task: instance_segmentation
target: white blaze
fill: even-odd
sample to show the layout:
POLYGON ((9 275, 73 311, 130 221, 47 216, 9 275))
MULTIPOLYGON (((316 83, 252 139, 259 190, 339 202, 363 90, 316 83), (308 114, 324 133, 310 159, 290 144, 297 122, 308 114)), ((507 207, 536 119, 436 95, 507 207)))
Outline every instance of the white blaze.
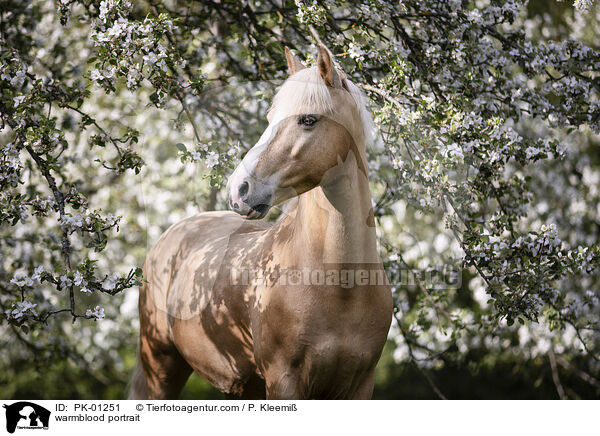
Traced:
POLYGON ((243 181, 248 181, 253 186, 259 187, 262 186, 275 189, 274 180, 260 180, 255 179, 253 174, 261 154, 275 138, 280 120, 275 118, 266 128, 256 145, 252 147, 230 177, 227 184, 227 190, 232 201, 239 201, 238 188, 243 181))

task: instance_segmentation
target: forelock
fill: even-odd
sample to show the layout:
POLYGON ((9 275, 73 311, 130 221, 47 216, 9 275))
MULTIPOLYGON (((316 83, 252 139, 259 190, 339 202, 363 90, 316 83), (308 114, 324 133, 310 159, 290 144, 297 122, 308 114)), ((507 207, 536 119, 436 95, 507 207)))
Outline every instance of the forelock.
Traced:
MULTIPOLYGON (((317 67, 313 66, 299 71, 287 79, 275 96, 268 116, 273 120, 281 120, 288 117, 304 114, 313 114, 334 115, 334 106, 330 89, 325 83, 321 76, 317 67)), ((363 92, 340 72, 345 87, 352 97, 360 115, 366 144, 371 144, 374 136, 374 125, 367 106, 367 100, 363 92)))
POLYGON ((275 116, 280 119, 291 116, 310 113, 319 114, 331 114, 333 111, 333 102, 329 91, 325 83, 321 77, 316 67, 312 67, 301 70, 287 79, 275 96, 269 112, 270 116, 275 116))

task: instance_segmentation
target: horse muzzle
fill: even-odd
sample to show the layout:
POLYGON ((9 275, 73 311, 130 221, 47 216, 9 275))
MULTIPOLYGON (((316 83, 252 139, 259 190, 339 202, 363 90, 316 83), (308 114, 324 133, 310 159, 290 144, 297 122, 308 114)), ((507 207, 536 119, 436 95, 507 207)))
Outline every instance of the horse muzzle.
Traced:
POLYGON ((247 178, 238 183, 233 183, 231 179, 228 184, 229 206, 230 208, 241 215, 245 216, 249 219, 260 219, 264 217, 271 207, 272 193, 266 187, 259 184, 249 178, 247 178))

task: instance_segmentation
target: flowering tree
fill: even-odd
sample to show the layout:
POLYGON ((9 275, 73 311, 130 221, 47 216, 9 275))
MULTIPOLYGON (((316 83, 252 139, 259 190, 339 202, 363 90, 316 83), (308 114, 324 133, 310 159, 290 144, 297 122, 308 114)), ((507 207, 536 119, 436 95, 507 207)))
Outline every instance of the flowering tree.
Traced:
MULTIPOLYGON (((518 354, 523 360, 546 354, 558 395, 568 396, 557 369, 578 374, 597 390, 599 346, 598 155, 594 150, 600 130, 598 8, 589 1, 559 2, 481 1, 475 6, 465 1, 366 1, 351 5, 341 1, 251 2, 209 2, 100 0, 23 1, 1 0, 0 11, 0 128, 0 304, 4 343, 18 339, 23 346, 13 351, 22 358, 29 352, 65 355, 99 378, 97 361, 120 362, 120 357, 101 352, 115 346, 114 332, 121 331, 127 347, 134 343, 124 291, 139 284, 147 234, 154 241, 164 226, 197 209, 226 208, 220 188, 240 154, 256 141, 274 84, 286 77, 284 45, 313 62, 314 44, 321 40, 337 55, 337 63, 369 94, 380 137, 368 150, 382 256, 393 285, 397 322, 391 331, 397 361, 411 361, 442 396, 428 372, 449 362, 473 365, 469 351, 483 348, 486 355, 518 354), (93 339, 97 318, 110 325, 101 339, 93 339)), ((2 364, 9 367, 16 357, 12 354, 2 364)))

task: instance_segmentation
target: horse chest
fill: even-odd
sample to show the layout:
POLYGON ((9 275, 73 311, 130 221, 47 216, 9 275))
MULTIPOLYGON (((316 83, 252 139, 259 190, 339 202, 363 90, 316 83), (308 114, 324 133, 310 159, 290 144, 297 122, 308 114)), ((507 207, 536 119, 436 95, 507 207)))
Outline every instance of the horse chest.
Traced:
POLYGON ((276 368, 279 373, 290 374, 303 385, 302 389, 311 391, 310 397, 343 397, 342 393, 351 390, 353 383, 373 368, 377 361, 386 339, 390 321, 389 310, 391 303, 385 296, 389 291, 385 289, 346 289, 342 291, 331 289, 312 294, 305 289, 287 289, 273 292, 268 298, 254 322, 255 353, 260 367, 266 371, 276 368))
POLYGON ((318 332, 308 328, 301 334, 294 337, 290 336, 263 353, 264 358, 259 360, 259 366, 265 379, 271 382, 266 384, 268 392, 275 397, 288 398, 338 399, 352 398, 357 388, 373 369, 378 359, 383 342, 379 339, 373 341, 370 335, 362 333, 352 335, 344 334, 338 329, 318 332))

